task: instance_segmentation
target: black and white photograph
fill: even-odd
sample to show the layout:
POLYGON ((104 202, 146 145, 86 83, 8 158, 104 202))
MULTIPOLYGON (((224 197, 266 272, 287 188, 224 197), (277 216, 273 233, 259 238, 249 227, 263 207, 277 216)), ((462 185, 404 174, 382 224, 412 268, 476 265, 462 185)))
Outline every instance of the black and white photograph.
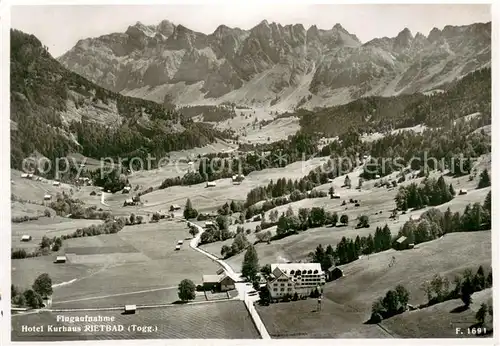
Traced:
POLYGON ((493 16, 491 4, 396 4, 341 4, 232 2, 189 4, 91 4, 81 3, 16 5, 14 0, 0 19, 9 18, 3 50, 9 85, 4 102, 6 131, 10 131, 10 152, 3 152, 11 181, 3 183, 10 196, 10 218, 4 230, 11 252, 6 278, 10 278, 10 291, 1 291, 2 315, 11 342, 51 342, 173 339, 337 339, 467 339, 471 342, 494 342, 493 272, 498 259, 492 235, 492 69, 493 16))

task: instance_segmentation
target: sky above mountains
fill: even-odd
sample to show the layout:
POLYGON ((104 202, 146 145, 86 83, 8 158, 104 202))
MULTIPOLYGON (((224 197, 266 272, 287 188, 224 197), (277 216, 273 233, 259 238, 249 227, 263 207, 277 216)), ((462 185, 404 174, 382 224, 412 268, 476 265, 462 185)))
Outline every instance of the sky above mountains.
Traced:
POLYGON ((315 25, 321 29, 330 29, 337 23, 341 24, 346 30, 355 35, 364 43, 376 37, 395 37, 404 27, 409 28, 413 35, 420 32, 427 36, 433 26, 441 29, 446 25, 465 25, 473 23, 491 21, 490 5, 473 5, 457 4, 435 5, 424 4, 412 5, 387 5, 383 4, 357 5, 324 4, 320 5, 292 4, 253 4, 249 2, 234 4, 190 5, 87 5, 70 6, 66 5, 36 6, 12 6, 11 23, 12 27, 37 36, 54 57, 58 57, 74 46, 78 40, 90 37, 95 37, 115 32, 125 32, 128 26, 139 21, 146 25, 156 25, 165 19, 193 30, 209 34, 222 24, 243 29, 250 29, 263 20, 283 24, 303 24, 305 28, 315 25))

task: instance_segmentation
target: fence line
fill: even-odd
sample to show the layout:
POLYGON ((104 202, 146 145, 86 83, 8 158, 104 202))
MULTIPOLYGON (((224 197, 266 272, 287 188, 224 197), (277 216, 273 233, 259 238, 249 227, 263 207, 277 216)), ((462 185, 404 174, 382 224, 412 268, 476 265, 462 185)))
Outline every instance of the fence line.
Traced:
POLYGON ((269 334, 262 321, 259 315, 254 306, 253 302, 245 295, 244 301, 245 305, 251 316, 258 331, 262 338, 263 339, 271 339, 269 334))

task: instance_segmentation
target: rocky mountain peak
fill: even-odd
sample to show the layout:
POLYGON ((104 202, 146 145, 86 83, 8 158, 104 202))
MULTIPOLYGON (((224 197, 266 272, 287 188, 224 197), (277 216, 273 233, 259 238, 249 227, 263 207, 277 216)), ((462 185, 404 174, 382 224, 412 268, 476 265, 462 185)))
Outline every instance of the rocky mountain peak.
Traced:
POLYGON ((404 28, 396 37, 394 40, 394 47, 397 48, 406 48, 410 46, 413 40, 413 37, 410 30, 408 28, 404 28))
POLYGON ((427 38, 430 42, 434 42, 438 40, 442 37, 442 32, 438 28, 434 27, 430 32, 427 38))
POLYGON ((175 29, 175 25, 171 22, 167 20, 162 20, 158 25, 156 29, 158 32, 162 34, 166 37, 168 37, 173 34, 173 33, 175 29))

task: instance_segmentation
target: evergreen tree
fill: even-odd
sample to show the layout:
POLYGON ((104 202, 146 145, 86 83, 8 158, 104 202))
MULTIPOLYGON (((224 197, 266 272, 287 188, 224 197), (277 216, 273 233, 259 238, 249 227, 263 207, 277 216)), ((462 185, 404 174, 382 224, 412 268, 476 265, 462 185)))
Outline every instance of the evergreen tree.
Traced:
POLYGON ((188 198, 186 202, 185 208, 183 214, 184 218, 187 219, 193 219, 197 217, 198 215, 198 214, 197 210, 193 208, 192 204, 189 198, 188 198))
POLYGON ((259 266, 258 255, 253 245, 250 245, 247 249, 243 260, 242 267, 242 275, 251 281, 255 280, 259 271, 259 266))
POLYGON ((349 222, 349 218, 348 215, 344 214, 340 217, 340 221, 343 225, 347 226, 348 222, 349 222))
POLYGON ((456 193, 454 189, 452 184, 450 184, 449 187, 449 191, 452 197, 453 195, 453 197, 456 196, 456 193))
POLYGON ((484 169, 480 175, 480 178, 477 189, 478 188, 479 189, 483 188, 488 187, 491 185, 490 177, 488 173, 487 169, 484 169))

